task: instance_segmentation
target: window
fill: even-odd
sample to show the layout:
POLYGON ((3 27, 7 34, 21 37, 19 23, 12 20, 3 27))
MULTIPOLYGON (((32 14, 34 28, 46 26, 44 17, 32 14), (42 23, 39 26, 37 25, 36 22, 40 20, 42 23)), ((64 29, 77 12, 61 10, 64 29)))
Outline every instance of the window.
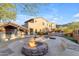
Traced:
POLYGON ((42 24, 45 25, 44 21, 42 24))
POLYGON ((35 33, 37 33, 37 29, 35 29, 35 33))
POLYGON ((40 31, 41 33, 41 28, 40 31))
POLYGON ((36 19, 35 22, 37 22, 36 19))
POLYGON ((30 34, 33 34, 33 30, 34 29, 30 28, 30 34))

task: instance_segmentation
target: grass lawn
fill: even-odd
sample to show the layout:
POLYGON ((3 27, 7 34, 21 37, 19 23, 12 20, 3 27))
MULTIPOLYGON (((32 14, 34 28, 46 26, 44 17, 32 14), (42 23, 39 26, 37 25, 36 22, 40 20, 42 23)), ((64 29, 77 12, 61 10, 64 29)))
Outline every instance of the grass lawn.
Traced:
POLYGON ((78 43, 77 40, 76 40, 72 37, 68 36, 64 36, 64 38, 67 38, 69 40, 74 41, 72 42, 78 43))

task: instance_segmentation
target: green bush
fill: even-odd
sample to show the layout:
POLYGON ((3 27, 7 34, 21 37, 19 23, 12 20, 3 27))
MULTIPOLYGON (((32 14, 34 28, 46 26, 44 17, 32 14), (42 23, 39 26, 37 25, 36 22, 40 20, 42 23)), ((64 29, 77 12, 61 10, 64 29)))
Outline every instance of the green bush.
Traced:
POLYGON ((67 36, 63 36, 69 40, 74 41, 72 42, 78 43, 77 40, 76 41, 73 37, 67 36))
POLYGON ((47 35, 49 33, 45 32, 37 32, 37 35, 47 35))

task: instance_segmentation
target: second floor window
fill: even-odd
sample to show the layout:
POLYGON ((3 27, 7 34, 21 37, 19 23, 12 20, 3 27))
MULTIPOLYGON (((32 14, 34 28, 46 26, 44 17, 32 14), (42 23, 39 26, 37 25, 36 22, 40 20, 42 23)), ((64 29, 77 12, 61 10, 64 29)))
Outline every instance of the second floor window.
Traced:
POLYGON ((37 22, 36 19, 35 22, 37 22))
POLYGON ((35 29, 35 33, 37 33, 37 29, 35 29))
POLYGON ((42 24, 45 25, 44 21, 42 24))

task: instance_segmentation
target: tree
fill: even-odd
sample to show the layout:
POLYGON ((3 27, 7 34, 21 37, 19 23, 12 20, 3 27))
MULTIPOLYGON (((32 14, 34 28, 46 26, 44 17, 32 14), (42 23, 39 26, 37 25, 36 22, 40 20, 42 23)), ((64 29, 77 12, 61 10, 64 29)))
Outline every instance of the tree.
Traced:
POLYGON ((13 4, 7 3, 3 3, 5 4, 0 4, 0 21, 4 22, 5 21, 10 21, 15 20, 16 16, 16 6, 13 4))
POLYGON ((49 4, 46 4, 42 3, 44 4, 36 3, 26 3, 24 4, 23 5, 23 9, 24 7, 23 11, 27 12, 25 13, 32 16, 38 16, 40 12, 39 6, 40 7, 41 6, 45 6, 49 4))

